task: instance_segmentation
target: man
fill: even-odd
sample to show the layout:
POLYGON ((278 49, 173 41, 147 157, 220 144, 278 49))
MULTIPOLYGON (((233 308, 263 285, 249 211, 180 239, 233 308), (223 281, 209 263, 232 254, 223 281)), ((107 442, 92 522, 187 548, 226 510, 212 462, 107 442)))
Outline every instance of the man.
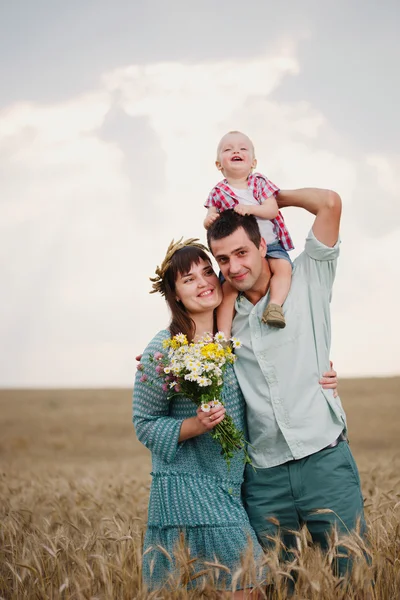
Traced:
MULTIPOLYGON (((209 228, 207 236, 209 246, 225 279, 239 291, 232 332, 242 343, 235 366, 237 376, 247 404, 247 415, 251 457, 256 470, 247 468, 244 490, 244 499, 251 523, 264 547, 279 531, 287 548, 294 545, 294 532, 306 524, 315 542, 326 548, 328 534, 334 524, 342 533, 354 529, 359 518, 364 530, 363 505, 358 470, 346 439, 346 418, 339 398, 334 398, 332 390, 323 390, 318 383, 321 373, 328 369, 331 333, 329 305, 339 251, 339 228, 341 212, 341 200, 337 194, 328 190, 305 189, 279 192, 278 207, 296 206, 307 210, 316 216, 302 253, 294 262, 291 287, 283 308, 287 324, 285 329, 278 330, 263 323, 261 318, 269 298, 270 268, 265 258, 266 246, 253 216, 240 216, 232 210, 224 211, 209 228)), ((343 574, 348 566, 345 558, 339 561, 339 571, 343 574)))

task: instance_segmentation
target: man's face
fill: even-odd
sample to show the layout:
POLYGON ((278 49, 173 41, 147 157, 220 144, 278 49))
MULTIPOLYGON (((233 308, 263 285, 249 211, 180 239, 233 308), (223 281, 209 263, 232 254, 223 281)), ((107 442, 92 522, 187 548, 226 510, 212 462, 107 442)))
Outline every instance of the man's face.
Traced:
POLYGON ((250 239, 244 229, 240 227, 228 237, 218 240, 211 241, 211 249, 214 256, 225 279, 236 289, 244 292, 252 290, 261 284, 265 271, 265 264, 266 244, 262 238, 259 249, 250 239))

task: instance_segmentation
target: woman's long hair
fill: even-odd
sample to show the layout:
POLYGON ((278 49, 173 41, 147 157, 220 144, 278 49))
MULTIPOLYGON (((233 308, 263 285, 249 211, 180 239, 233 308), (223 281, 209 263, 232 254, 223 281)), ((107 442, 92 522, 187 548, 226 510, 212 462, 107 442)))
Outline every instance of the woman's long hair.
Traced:
POLYGON ((202 250, 194 246, 185 246, 176 252, 173 256, 170 264, 164 276, 165 290, 165 298, 171 312, 171 321, 169 329, 172 336, 182 333, 186 335, 189 341, 193 340, 195 333, 195 323, 189 315, 184 305, 176 297, 176 282, 178 275, 183 275, 189 272, 193 264, 198 264, 202 259, 211 265, 211 261, 208 255, 202 250))

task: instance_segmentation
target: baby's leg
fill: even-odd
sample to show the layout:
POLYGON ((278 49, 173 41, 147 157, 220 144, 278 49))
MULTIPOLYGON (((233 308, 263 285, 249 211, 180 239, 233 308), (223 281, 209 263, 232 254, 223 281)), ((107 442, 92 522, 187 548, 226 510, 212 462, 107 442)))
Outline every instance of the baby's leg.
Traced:
POLYGON ((222 285, 223 299, 220 305, 217 309, 217 324, 218 330, 223 332, 228 341, 230 339, 231 333, 232 323, 235 311, 235 302, 238 292, 226 280, 222 285))
POLYGON ((282 309, 282 306, 288 294, 291 283, 292 267, 290 262, 284 259, 272 258, 268 258, 268 260, 272 274, 270 284, 270 300, 263 314, 262 321, 274 327, 283 328, 287 325, 286 324, 282 309))
POLYGON ((272 274, 270 285, 270 303, 276 304, 282 306, 285 301, 290 289, 292 272, 292 267, 289 261, 284 259, 272 258, 268 258, 268 260, 272 274))

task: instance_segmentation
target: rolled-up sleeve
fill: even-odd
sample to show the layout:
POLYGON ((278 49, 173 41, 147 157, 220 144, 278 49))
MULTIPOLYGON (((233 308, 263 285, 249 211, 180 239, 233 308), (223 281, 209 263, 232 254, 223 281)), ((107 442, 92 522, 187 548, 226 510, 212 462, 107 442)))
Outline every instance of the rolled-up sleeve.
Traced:
POLYGON ((311 284, 317 285, 325 289, 330 293, 333 285, 336 273, 337 261, 340 251, 340 240, 332 247, 326 246, 316 238, 311 229, 307 237, 304 251, 295 261, 296 268, 302 270, 306 279, 311 284))
POLYGON ((162 388, 162 381, 155 368, 156 364, 152 359, 156 351, 163 352, 162 341, 166 337, 158 334, 144 351, 141 361, 144 370, 138 370, 136 375, 133 393, 133 422, 138 439, 155 455, 167 463, 172 463, 179 447, 179 438, 181 426, 184 419, 179 419, 169 416, 169 402, 166 391, 162 388))

